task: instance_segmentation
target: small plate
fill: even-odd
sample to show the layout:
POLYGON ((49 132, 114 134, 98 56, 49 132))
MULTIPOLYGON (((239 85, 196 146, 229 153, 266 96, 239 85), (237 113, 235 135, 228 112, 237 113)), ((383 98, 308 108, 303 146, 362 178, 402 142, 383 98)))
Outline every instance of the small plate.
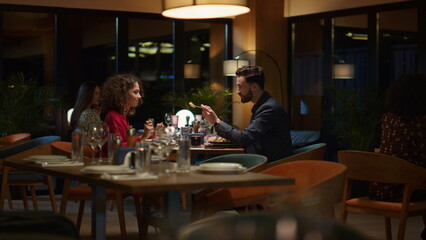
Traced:
POLYGON ((203 170, 237 170, 243 168, 243 167, 241 164, 237 163, 217 162, 211 163, 203 163, 199 165, 199 168, 203 170))
POLYGON ((73 161, 69 158, 63 158, 57 159, 53 158, 49 159, 50 158, 44 159, 36 159, 29 157, 27 158, 22 159, 22 160, 30 162, 42 162, 57 163, 61 163, 70 162, 73 161))
POLYGON ((202 173, 211 174, 236 174, 245 173, 246 169, 247 168, 243 167, 239 169, 226 170, 214 169, 205 169, 199 168, 196 170, 202 173))
POLYGON ((65 159, 68 157, 61 155, 33 155, 31 156, 28 157, 35 160, 49 161, 47 160, 60 160, 65 159))
POLYGON ((126 166, 114 165, 97 165, 93 166, 88 166, 82 169, 81 168, 81 172, 88 174, 101 174, 105 173, 114 174, 128 174, 133 173, 136 171, 133 169, 131 169, 126 166))

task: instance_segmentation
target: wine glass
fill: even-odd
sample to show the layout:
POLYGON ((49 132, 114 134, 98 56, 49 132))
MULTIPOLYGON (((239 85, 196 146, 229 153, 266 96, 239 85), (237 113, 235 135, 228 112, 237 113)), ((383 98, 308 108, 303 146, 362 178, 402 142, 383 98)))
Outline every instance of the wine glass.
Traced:
POLYGON ((172 122, 172 118, 170 114, 169 113, 165 113, 164 118, 165 123, 167 126, 171 126, 172 122))
POLYGON ((98 162, 100 164, 103 162, 102 157, 102 147, 106 142, 108 139, 109 129, 107 125, 108 124, 100 124, 98 125, 99 129, 98 132, 99 136, 98 140, 99 154, 100 152, 98 162))
POLYGON ((91 164, 96 164, 95 155, 95 150, 98 145, 100 136, 99 133, 99 125, 97 124, 90 124, 89 128, 86 134, 86 138, 87 142, 92 149, 92 160, 91 164))

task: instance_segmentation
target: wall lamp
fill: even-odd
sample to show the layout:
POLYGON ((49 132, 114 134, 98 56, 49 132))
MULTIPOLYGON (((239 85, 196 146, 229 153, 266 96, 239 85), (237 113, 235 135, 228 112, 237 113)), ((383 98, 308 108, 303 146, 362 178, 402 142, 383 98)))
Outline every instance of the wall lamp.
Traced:
POLYGON ((166 17, 172 18, 183 19, 205 19, 218 18, 231 17, 247 13, 251 10, 248 6, 248 0, 178 0, 163 0, 163 10, 162 15, 166 17))

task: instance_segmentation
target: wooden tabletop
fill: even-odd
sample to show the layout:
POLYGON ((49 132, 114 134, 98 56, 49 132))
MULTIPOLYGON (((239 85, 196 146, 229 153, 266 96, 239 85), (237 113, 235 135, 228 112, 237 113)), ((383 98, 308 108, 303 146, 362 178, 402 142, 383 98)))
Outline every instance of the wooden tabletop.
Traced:
POLYGON ((120 191, 132 193, 149 192, 184 191, 206 188, 215 188, 234 187, 253 186, 276 185, 290 185, 294 184, 294 179, 285 177, 281 177, 256 173, 228 174, 205 174, 194 171, 187 173, 178 174, 176 173, 153 180, 118 181, 101 179, 98 175, 92 175, 81 173, 83 166, 61 167, 42 167, 27 161, 19 160, 7 160, 4 164, 9 167, 38 172, 50 175, 69 179, 120 190, 120 191))

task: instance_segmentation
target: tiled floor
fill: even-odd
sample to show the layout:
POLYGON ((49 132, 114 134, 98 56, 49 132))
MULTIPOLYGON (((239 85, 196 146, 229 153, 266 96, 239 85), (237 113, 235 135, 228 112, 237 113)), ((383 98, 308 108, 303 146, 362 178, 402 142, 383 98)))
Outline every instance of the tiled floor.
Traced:
MULTIPOLYGON (((351 213, 348 216, 348 224, 366 235, 378 240, 385 240, 384 223, 384 219, 381 217, 351 213)), ((132 200, 130 198, 125 200, 125 212, 127 233, 128 239, 138 239, 138 229, 132 200)), ((112 211, 107 210, 107 239, 110 240, 120 239, 120 231, 116 209, 112 211)), ((408 219, 405 240, 419 240, 421 232, 423 229, 423 222, 421 217, 413 217, 408 219)), ((80 234, 82 240, 90 239, 90 203, 86 203, 86 207, 80 234)), ((75 221, 78 209, 78 203, 73 202, 69 202, 66 216, 75 221)), ((149 231, 148 240, 159 239, 167 239, 166 237, 156 233, 153 227, 149 227, 149 231)), ((40 198, 39 205, 40 210, 51 210, 50 205, 46 198, 40 198)), ((396 239, 398 224, 398 220, 392 220, 392 226, 394 239, 396 239)), ((23 210, 22 201, 13 200, 14 210, 23 210)), ((234 211, 228 211, 221 214, 238 214, 234 211)), ((5 205, 5 209, 8 210, 7 205, 5 205)), ((339 209, 337 205, 335 209, 339 209)))

